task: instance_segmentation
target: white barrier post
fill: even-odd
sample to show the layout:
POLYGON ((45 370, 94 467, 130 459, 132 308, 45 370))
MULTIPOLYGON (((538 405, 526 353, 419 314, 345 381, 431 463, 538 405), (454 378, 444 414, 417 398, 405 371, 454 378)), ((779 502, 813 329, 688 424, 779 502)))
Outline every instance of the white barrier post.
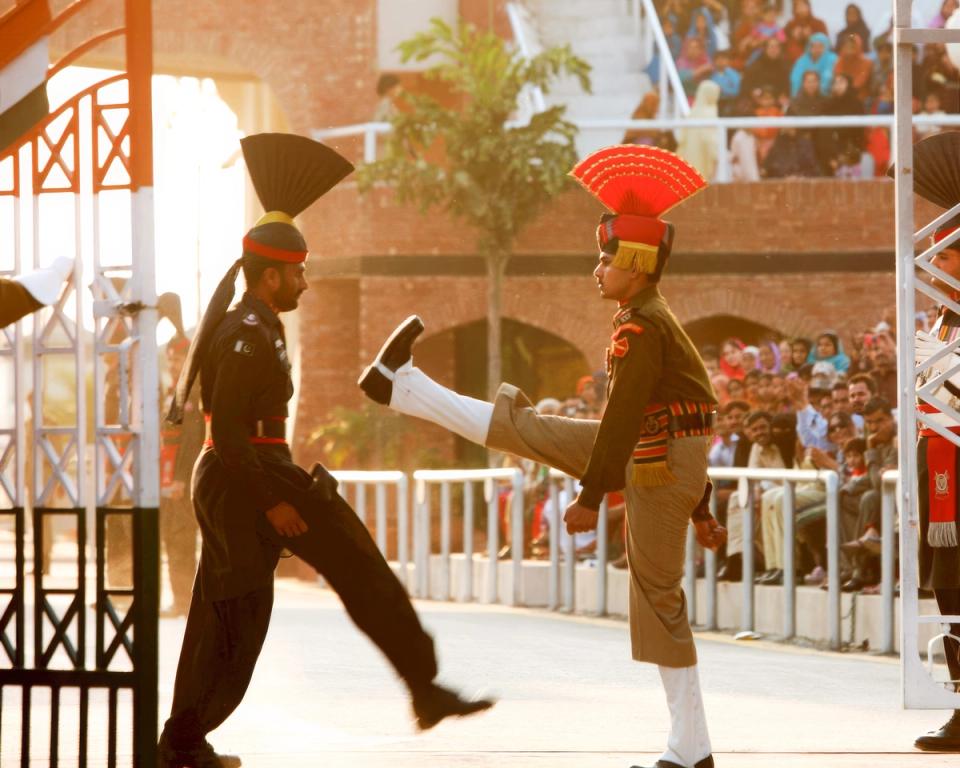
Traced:
POLYGON ((449 601, 451 590, 451 564, 450 560, 451 554, 451 506, 450 483, 445 482, 440 485, 441 499, 441 567, 442 599, 449 601))
POLYGON ((785 480, 783 485, 782 510, 784 529, 784 571, 783 584, 785 604, 784 609, 783 629, 784 639, 790 639, 794 637, 796 630, 796 582, 795 549, 795 487, 793 481, 785 480))
POLYGON ((464 559, 465 563, 464 584, 460 599, 469 602, 473 601, 473 549, 474 543, 473 538, 474 516, 474 489, 471 481, 466 481, 463 486, 464 500, 464 559))
POLYGON ((755 594, 754 583, 754 485, 753 481, 748 481, 748 487, 747 502, 743 510, 742 586, 741 631, 754 631, 754 598, 755 594))
MULTIPOLYGON (((718 625, 717 606, 717 553, 713 550, 707 549, 705 553, 706 599, 706 615, 705 628, 709 630, 716 630, 718 625)), ((717 490, 715 486, 711 495, 709 505, 711 515, 716 519, 718 510, 717 490)))
POLYGON ((560 578, 559 555, 560 518, 559 509, 559 495, 556 483, 551 480, 549 484, 550 507, 552 517, 548 520, 549 530, 549 555, 550 559, 548 593, 548 610, 557 610, 559 603, 559 584, 560 578))
POLYGON ((607 565, 608 555, 607 551, 608 531, 608 505, 605 497, 600 506, 598 513, 597 542, 596 562, 597 572, 597 615, 602 616, 606 615, 607 591, 607 565))
POLYGON ((498 601, 498 552, 499 548, 498 511, 498 502, 495 482, 491 479, 486 479, 484 483, 484 491, 487 504, 488 518, 487 522, 488 534, 488 563, 487 602, 494 603, 498 601))
POLYGON ((895 543, 896 539, 894 522, 896 514, 894 496, 899 473, 895 471, 883 472, 882 481, 881 523, 882 527, 881 554, 881 596, 883 616, 882 620, 881 653, 893 653, 895 649, 894 633, 895 629, 895 543))
POLYGON ((838 493, 838 475, 831 471, 824 471, 823 475, 826 486, 827 537, 828 581, 828 620, 830 647, 835 651, 841 649, 841 595, 839 575, 839 558, 840 536, 838 493))

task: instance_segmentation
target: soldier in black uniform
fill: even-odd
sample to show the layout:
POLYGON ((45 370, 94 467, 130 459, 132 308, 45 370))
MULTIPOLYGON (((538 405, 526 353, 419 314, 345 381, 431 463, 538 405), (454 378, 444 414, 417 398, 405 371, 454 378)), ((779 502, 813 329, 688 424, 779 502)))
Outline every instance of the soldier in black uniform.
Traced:
POLYGON ((171 421, 178 421, 196 374, 201 376, 201 400, 208 426, 206 445, 195 466, 192 492, 203 541, 199 570, 190 607, 175 684, 172 710, 159 743, 160 764, 166 768, 214 768, 234 762, 217 755, 205 739, 241 702, 267 631, 273 600, 273 575, 281 549, 287 548, 315 568, 338 594, 354 622, 379 646, 409 688, 418 725, 428 729, 445 717, 466 715, 492 706, 489 700, 468 701, 433 682, 438 670, 432 639, 422 627, 406 593, 353 510, 336 492, 336 481, 318 464, 310 474, 294 464, 285 437, 286 404, 294 393, 280 312, 294 310, 307 284, 304 277, 305 242, 292 219, 347 175, 353 167, 329 148, 305 138, 279 134, 263 134, 242 140, 243 151, 256 192, 268 212, 244 239, 242 255, 221 282, 194 337, 171 411, 171 421), (237 306, 227 312, 237 274, 242 266, 248 290, 237 306))

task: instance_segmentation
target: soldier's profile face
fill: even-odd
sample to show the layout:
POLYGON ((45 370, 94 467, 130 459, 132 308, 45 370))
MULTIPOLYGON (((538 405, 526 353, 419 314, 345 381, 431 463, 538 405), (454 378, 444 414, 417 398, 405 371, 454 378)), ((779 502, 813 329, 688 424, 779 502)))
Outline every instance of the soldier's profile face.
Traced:
POLYGON ((621 300, 629 297, 633 287, 634 273, 623 269, 612 266, 613 256, 601 251, 599 255, 599 262, 593 273, 603 298, 614 300, 621 300))
POLYGON ((304 264, 287 264, 278 270, 281 278, 280 284, 274 297, 274 304, 281 311, 291 311, 297 308, 300 296, 308 287, 305 277, 305 269, 304 264))

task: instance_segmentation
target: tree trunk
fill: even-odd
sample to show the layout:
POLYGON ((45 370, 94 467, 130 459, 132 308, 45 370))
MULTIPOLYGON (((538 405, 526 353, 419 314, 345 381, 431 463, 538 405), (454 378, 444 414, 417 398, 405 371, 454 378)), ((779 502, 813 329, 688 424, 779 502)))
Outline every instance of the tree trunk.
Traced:
POLYGON ((502 379, 502 357, 501 314, 502 284, 508 255, 501 253, 489 253, 486 258, 488 282, 487 289, 487 356, 487 388, 488 398, 492 403, 502 379))

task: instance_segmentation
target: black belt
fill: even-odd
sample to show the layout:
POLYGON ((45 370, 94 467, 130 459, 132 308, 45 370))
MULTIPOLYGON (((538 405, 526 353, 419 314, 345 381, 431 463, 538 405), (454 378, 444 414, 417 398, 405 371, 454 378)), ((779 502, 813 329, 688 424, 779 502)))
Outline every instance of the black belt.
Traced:
POLYGON ((677 415, 670 414, 668 418, 668 430, 672 433, 709 429, 713 427, 715 422, 715 412, 707 413, 696 413, 677 415))
MULTIPOLYGON (((250 442, 256 444, 277 444, 284 443, 286 438, 286 417, 268 417, 253 422, 251 426, 250 442)), ((206 426, 206 434, 205 445, 212 445, 212 436, 210 415, 205 414, 206 426)))

